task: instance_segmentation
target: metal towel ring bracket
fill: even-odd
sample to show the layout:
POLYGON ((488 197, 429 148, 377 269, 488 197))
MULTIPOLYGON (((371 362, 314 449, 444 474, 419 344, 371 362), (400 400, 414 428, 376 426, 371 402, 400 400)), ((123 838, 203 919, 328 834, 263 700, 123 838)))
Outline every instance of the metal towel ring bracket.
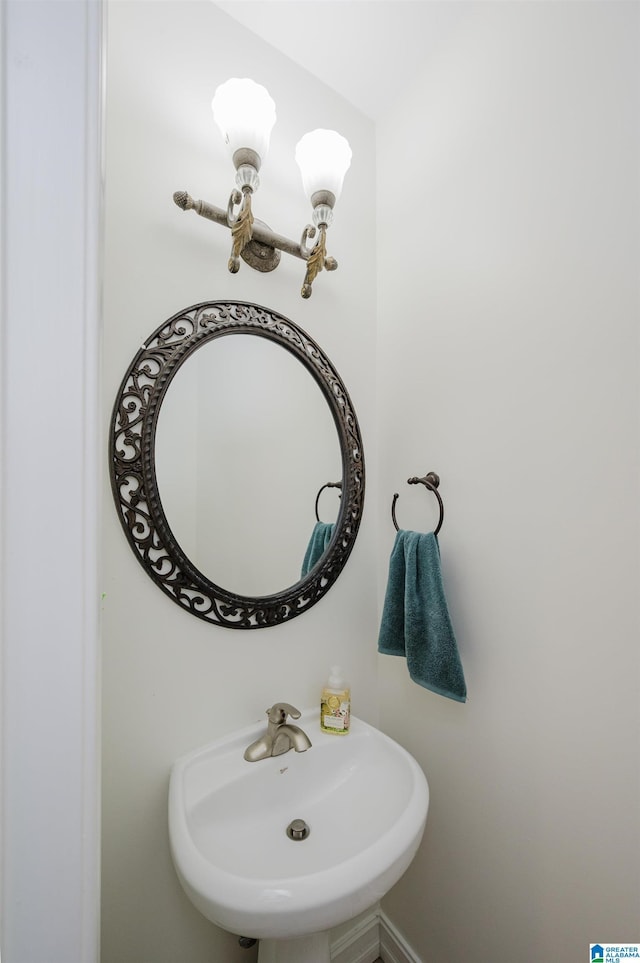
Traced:
POLYGON ((342 491, 342 484, 341 480, 336 482, 331 482, 327 483, 321 487, 317 494, 315 504, 315 516, 317 521, 320 522, 319 513, 319 503, 320 497, 323 491, 327 488, 336 488, 340 490, 340 496, 342 491))
MULTIPOLYGON (((422 484, 428 489, 433 492, 438 501, 440 514, 439 521, 434 533, 436 536, 442 527, 444 516, 444 508, 442 499, 437 489, 440 482, 439 476, 434 472, 430 472, 423 477, 414 476, 407 480, 407 484, 422 484)), ((393 497, 391 512, 393 522, 397 532, 399 528, 396 520, 395 507, 399 494, 395 493, 393 497)))

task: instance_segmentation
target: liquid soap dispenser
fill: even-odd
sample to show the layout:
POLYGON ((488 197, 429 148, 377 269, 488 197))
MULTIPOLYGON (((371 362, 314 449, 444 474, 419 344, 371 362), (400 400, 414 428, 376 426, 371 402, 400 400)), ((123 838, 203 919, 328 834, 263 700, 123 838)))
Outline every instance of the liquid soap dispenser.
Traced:
POLYGON ((350 725, 350 689, 349 685, 342 675, 342 669, 338 666, 333 666, 328 680, 322 690, 320 723, 322 731, 333 734, 348 734, 350 725))

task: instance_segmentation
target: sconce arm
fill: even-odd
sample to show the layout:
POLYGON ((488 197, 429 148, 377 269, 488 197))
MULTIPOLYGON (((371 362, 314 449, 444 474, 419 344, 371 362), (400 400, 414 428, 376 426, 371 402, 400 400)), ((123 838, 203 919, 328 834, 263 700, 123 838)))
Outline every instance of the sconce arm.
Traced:
MULTIPOLYGON (((311 254, 305 243, 305 239, 314 235, 308 233, 309 227, 305 228, 302 242, 297 243, 273 231, 266 225, 255 219, 252 235, 256 241, 306 261, 311 254)), ((228 211, 203 200, 195 200, 185 191, 176 191, 173 196, 174 203, 184 211, 194 210, 198 215, 228 228, 228 211)), ((316 229, 310 228, 314 233, 316 229)))
POLYGON ((316 228, 311 225, 307 225, 304 230, 300 246, 302 251, 306 251, 307 266, 301 294, 304 299, 308 299, 312 293, 312 283, 323 268, 330 271, 337 270, 338 264, 334 257, 327 256, 326 247, 326 224, 321 223, 318 228, 319 236, 314 246, 309 250, 306 245, 307 239, 316 237, 316 228))
POLYGON ((228 268, 231 273, 236 273, 239 269, 239 259, 247 246, 252 241, 254 221, 251 206, 251 191, 240 192, 235 189, 231 195, 228 205, 227 214, 227 223, 231 231, 233 240, 231 253, 228 263, 228 268), (237 215, 234 208, 240 205, 237 215))

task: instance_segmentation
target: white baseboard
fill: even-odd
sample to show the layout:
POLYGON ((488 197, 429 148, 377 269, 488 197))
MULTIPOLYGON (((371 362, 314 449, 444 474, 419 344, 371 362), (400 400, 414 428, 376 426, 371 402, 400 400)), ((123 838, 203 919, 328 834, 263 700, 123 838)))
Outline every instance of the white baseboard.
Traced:
POLYGON ((381 910, 379 916, 380 950, 379 954, 385 963, 423 963, 397 929, 381 910))
POLYGON ((379 912, 375 910, 361 920, 350 930, 331 945, 331 963, 374 963, 380 957, 379 912))
POLYGON ((380 958, 386 963, 422 963, 419 958, 396 928, 382 911, 376 910, 360 921, 350 930, 331 945, 331 963, 373 963, 380 958))

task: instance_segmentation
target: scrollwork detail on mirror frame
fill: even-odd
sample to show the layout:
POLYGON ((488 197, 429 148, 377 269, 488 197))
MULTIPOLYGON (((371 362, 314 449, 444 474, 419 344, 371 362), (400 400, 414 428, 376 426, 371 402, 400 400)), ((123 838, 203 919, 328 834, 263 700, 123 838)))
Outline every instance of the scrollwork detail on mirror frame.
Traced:
POLYGON ((326 594, 342 571, 354 545, 362 516, 365 481, 363 450, 357 418, 344 383, 323 351, 301 328, 283 316, 267 308, 246 302, 214 301, 190 306, 165 322, 148 339, 136 355, 121 384, 113 410, 109 438, 109 458, 112 489, 120 520, 132 550, 149 576, 175 602, 190 613, 213 624, 238 629, 260 628, 283 623, 308 610, 326 594), (163 399, 179 367, 199 348, 215 338, 237 333, 261 336, 285 348, 300 360, 317 382, 331 410, 338 432, 343 468, 343 486, 340 510, 332 540, 321 559, 307 576, 279 593, 258 597, 245 596, 230 592, 210 581, 185 554, 173 534, 159 496, 155 464, 155 440, 157 421, 163 399))

